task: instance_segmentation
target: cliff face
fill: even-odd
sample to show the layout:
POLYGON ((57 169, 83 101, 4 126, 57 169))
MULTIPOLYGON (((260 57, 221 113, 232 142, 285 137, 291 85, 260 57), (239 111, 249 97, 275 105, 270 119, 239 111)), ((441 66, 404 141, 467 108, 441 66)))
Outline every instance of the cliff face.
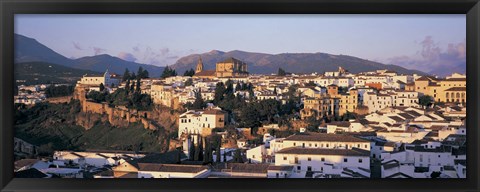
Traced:
POLYGON ((79 86, 75 87, 74 98, 80 100, 81 106, 81 111, 76 115, 75 124, 81 126, 87 130, 92 128, 98 120, 104 123, 108 123, 113 126, 121 128, 128 128, 133 123, 141 123, 145 129, 153 130, 159 133, 158 137, 158 141, 164 152, 170 149, 174 149, 180 145, 174 140, 170 141, 170 135, 177 135, 178 127, 178 118, 180 113, 167 107, 159 106, 155 106, 152 111, 139 111, 128 109, 122 106, 112 107, 105 103, 98 103, 87 101, 85 97, 86 91, 86 87, 79 86))
POLYGON ((82 111, 77 114, 75 120, 76 125, 77 125, 81 126, 87 130, 93 127, 97 121, 99 121, 106 122, 107 118, 104 116, 98 114, 92 113, 86 113, 82 111))

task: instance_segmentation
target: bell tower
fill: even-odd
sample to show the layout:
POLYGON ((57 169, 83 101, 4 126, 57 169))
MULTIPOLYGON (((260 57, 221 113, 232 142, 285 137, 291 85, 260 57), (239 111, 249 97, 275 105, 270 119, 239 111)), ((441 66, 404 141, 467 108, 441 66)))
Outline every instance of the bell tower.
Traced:
POLYGON ((199 57, 199 60, 198 60, 196 68, 195 73, 198 73, 203 71, 203 62, 201 57, 199 57))

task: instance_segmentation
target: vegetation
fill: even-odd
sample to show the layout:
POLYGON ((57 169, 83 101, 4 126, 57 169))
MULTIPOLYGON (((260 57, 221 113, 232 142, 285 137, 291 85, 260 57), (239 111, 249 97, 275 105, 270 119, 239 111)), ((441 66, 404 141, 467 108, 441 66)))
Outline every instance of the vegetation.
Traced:
POLYGON ((63 85, 59 86, 51 85, 45 89, 45 93, 47 97, 54 97, 69 96, 73 94, 74 90, 74 86, 72 85, 63 85))
POLYGON ((177 74, 175 70, 170 68, 169 66, 166 66, 161 76, 161 78, 169 78, 167 77, 177 76, 177 74))
POLYGON ((72 84, 77 82, 83 75, 88 74, 101 74, 98 72, 93 72, 95 71, 77 69, 55 64, 43 62, 28 62, 24 63, 16 63, 14 69, 14 76, 16 80, 25 80, 25 82, 17 83, 18 86, 22 84, 26 85, 49 84, 65 84, 63 83, 72 84))
POLYGON ((185 71, 183 76, 188 76, 192 77, 195 73, 194 69, 190 68, 192 69, 185 71))
POLYGON ((422 95, 424 96, 420 96, 418 99, 419 104, 423 107, 426 108, 424 107, 429 107, 433 104, 434 100, 431 96, 427 95, 422 95))
POLYGON ((193 81, 191 78, 185 81, 185 86, 192 86, 193 85, 193 81))
POLYGON ((159 152, 164 147, 159 144, 163 135, 163 131, 154 131, 143 128, 143 125, 136 123, 131 124, 126 128, 119 128, 106 123, 97 122, 91 129, 86 130, 82 127, 75 124, 76 115, 80 112, 81 108, 80 101, 72 99, 69 103, 65 104, 40 103, 30 107, 23 107, 18 104, 15 116, 15 136, 35 145, 39 146, 40 155, 52 155, 54 150, 75 150, 80 151, 88 149, 123 150, 159 152))
POLYGON ((281 68, 279 68, 277 74, 279 76, 285 76, 286 74, 286 72, 281 68))
POLYGON ((125 68, 125 71, 122 78, 122 82, 124 82, 130 80, 138 80, 142 79, 149 78, 149 73, 148 71, 143 69, 144 68, 140 66, 138 69, 137 74, 134 73, 129 71, 128 68, 125 68))

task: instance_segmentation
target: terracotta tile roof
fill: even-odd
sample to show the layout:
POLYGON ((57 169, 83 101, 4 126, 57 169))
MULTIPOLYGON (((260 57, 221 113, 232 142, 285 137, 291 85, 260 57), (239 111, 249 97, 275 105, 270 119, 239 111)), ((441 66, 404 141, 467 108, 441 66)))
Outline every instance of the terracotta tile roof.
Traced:
POLYGON ((444 91, 466 91, 466 87, 454 87, 450 88, 444 91))
POLYGON ((197 173, 202 171, 208 169, 208 167, 199 165, 189 165, 171 164, 167 164, 147 163, 139 163, 139 171, 143 171, 162 172, 178 172, 193 173, 197 173))
POLYGON ((288 137, 283 140, 286 141, 321 141, 340 142, 370 142, 367 140, 348 135, 339 134, 335 134, 315 133, 311 133, 309 134, 296 134, 288 137))
POLYGON ((451 78, 443 80, 444 81, 466 81, 466 78, 451 78))
POLYGON ((214 70, 204 70, 200 72, 194 74, 194 76, 214 76, 216 75, 216 71, 214 70))
POLYGON ((268 168, 268 170, 279 171, 292 171, 293 167, 294 166, 278 166, 270 165, 268 168))
POLYGON ((307 148, 292 147, 288 148, 285 148, 277 152, 277 154, 302 154, 323 155, 331 155, 350 156, 370 156, 370 151, 368 151, 356 148, 348 149, 335 149, 315 148, 307 148))

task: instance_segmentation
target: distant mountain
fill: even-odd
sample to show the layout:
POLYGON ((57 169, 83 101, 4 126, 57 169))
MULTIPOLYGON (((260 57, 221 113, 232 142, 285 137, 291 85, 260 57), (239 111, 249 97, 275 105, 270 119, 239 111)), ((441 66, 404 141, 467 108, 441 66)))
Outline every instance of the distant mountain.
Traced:
POLYGON ((438 68, 434 69, 428 72, 431 74, 436 75, 441 77, 445 77, 450 75, 454 72, 460 73, 462 74, 466 74, 466 64, 464 63, 457 63, 459 64, 454 64, 440 68, 438 68))
POLYGON ((37 41, 37 40, 17 34, 15 34, 15 63, 32 62, 43 62, 57 64, 78 69, 90 70, 98 72, 104 72, 108 68, 110 72, 112 72, 123 75, 126 67, 132 72, 136 72, 140 66, 149 71, 150 77, 159 77, 165 68, 156 66, 126 61, 119 58, 104 54, 94 56, 84 57, 77 59, 70 59, 58 53, 37 41))
POLYGON ((72 60, 63 56, 63 55, 57 53, 51 49, 40 43, 35 39, 20 35, 15 34, 14 41, 15 53, 15 57, 14 59, 15 63, 30 62, 42 61, 43 62, 54 63, 67 66, 71 64, 72 60))
POLYGON ((215 50, 201 54, 194 54, 180 58, 172 67, 177 70, 177 73, 181 74, 186 70, 191 68, 195 69, 196 63, 201 55, 205 69, 215 69, 215 63, 229 57, 233 57, 245 61, 248 65, 248 70, 250 73, 263 74, 277 73, 278 68, 282 68, 288 72, 299 73, 310 73, 315 72, 322 73, 326 71, 334 71, 338 70, 338 67, 342 67, 353 73, 356 73, 384 69, 393 70, 399 73, 408 74, 427 74, 423 72, 415 70, 411 70, 395 65, 387 65, 351 56, 343 55, 335 55, 324 53, 293 53, 271 54, 247 52, 238 50, 227 52, 215 50))
POLYGON ((26 82, 18 83, 27 85, 47 83, 74 83, 78 80, 85 74, 102 74, 99 72, 84 70, 76 69, 56 64, 41 62, 26 62, 24 63, 17 63, 14 67, 14 76, 16 80, 24 80, 26 82))

